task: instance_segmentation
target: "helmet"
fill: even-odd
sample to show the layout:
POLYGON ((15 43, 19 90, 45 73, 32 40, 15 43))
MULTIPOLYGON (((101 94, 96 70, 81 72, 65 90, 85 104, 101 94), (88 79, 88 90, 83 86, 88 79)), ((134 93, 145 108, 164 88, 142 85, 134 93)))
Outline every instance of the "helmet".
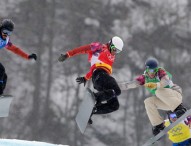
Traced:
POLYGON ((148 58, 145 63, 145 67, 149 69, 154 69, 158 67, 158 60, 154 58, 148 58))
POLYGON ((4 19, 1 23, 1 29, 5 29, 11 31, 13 31, 14 27, 14 24, 12 20, 10 19, 4 19))
POLYGON ((170 122, 171 124, 172 122, 171 118, 172 119, 177 119, 177 117, 176 113, 175 113, 171 111, 167 111, 167 115, 170 122))
POLYGON ((115 36, 113 37, 112 38, 109 42, 110 50, 111 52, 112 47, 115 47, 117 50, 116 49, 117 53, 121 52, 124 45, 124 44, 121 38, 117 36, 115 36))

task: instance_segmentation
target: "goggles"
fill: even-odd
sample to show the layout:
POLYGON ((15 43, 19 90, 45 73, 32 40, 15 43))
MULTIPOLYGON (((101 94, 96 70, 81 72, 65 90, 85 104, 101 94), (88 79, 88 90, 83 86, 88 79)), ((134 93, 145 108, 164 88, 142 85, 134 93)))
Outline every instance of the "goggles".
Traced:
POLYGON ((157 68, 153 69, 146 68, 146 72, 149 73, 153 74, 157 72, 159 70, 157 68))
POLYGON ((118 49, 112 44, 110 46, 111 53, 112 52, 120 53, 121 51, 118 49))
POLYGON ((172 113, 168 116, 173 119, 177 118, 177 115, 174 113, 172 113))
POLYGON ((13 32, 6 29, 4 29, 3 28, 2 33, 7 35, 10 36, 11 34, 13 32))

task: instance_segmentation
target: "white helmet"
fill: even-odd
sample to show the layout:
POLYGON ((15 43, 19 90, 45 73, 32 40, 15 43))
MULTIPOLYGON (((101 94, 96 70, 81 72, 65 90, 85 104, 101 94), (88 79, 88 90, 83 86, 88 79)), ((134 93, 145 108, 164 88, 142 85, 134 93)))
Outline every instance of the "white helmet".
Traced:
POLYGON ((109 41, 110 49, 111 51, 113 46, 114 47, 117 49, 116 52, 117 53, 121 52, 124 45, 124 44, 121 38, 117 36, 116 36, 112 37, 113 38, 109 41))

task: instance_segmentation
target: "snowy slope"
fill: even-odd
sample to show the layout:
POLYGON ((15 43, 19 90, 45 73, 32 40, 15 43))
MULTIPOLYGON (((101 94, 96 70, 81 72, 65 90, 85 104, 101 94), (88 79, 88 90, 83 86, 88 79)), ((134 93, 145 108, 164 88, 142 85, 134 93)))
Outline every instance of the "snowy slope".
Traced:
POLYGON ((32 141, 19 140, 13 139, 0 139, 0 146, 69 146, 67 145, 59 145, 42 142, 32 141))

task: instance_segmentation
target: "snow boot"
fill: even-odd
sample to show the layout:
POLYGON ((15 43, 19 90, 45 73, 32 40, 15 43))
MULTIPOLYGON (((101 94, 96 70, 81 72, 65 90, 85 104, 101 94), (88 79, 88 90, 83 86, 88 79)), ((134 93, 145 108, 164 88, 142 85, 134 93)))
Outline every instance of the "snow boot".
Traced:
POLYGON ((153 127, 152 130, 154 136, 155 136, 161 132, 165 127, 164 123, 162 123, 158 125, 153 127))
POLYGON ((91 124, 89 125, 93 124, 93 122, 92 118, 93 114, 95 114, 97 110, 97 109, 98 108, 94 107, 90 116, 89 121, 88 119, 88 124, 91 124))
POLYGON ((174 112, 177 116, 177 118, 181 117, 187 110, 181 103, 174 111, 174 112))
POLYGON ((93 122, 91 118, 88 120, 88 124, 90 125, 94 123, 93 122))

